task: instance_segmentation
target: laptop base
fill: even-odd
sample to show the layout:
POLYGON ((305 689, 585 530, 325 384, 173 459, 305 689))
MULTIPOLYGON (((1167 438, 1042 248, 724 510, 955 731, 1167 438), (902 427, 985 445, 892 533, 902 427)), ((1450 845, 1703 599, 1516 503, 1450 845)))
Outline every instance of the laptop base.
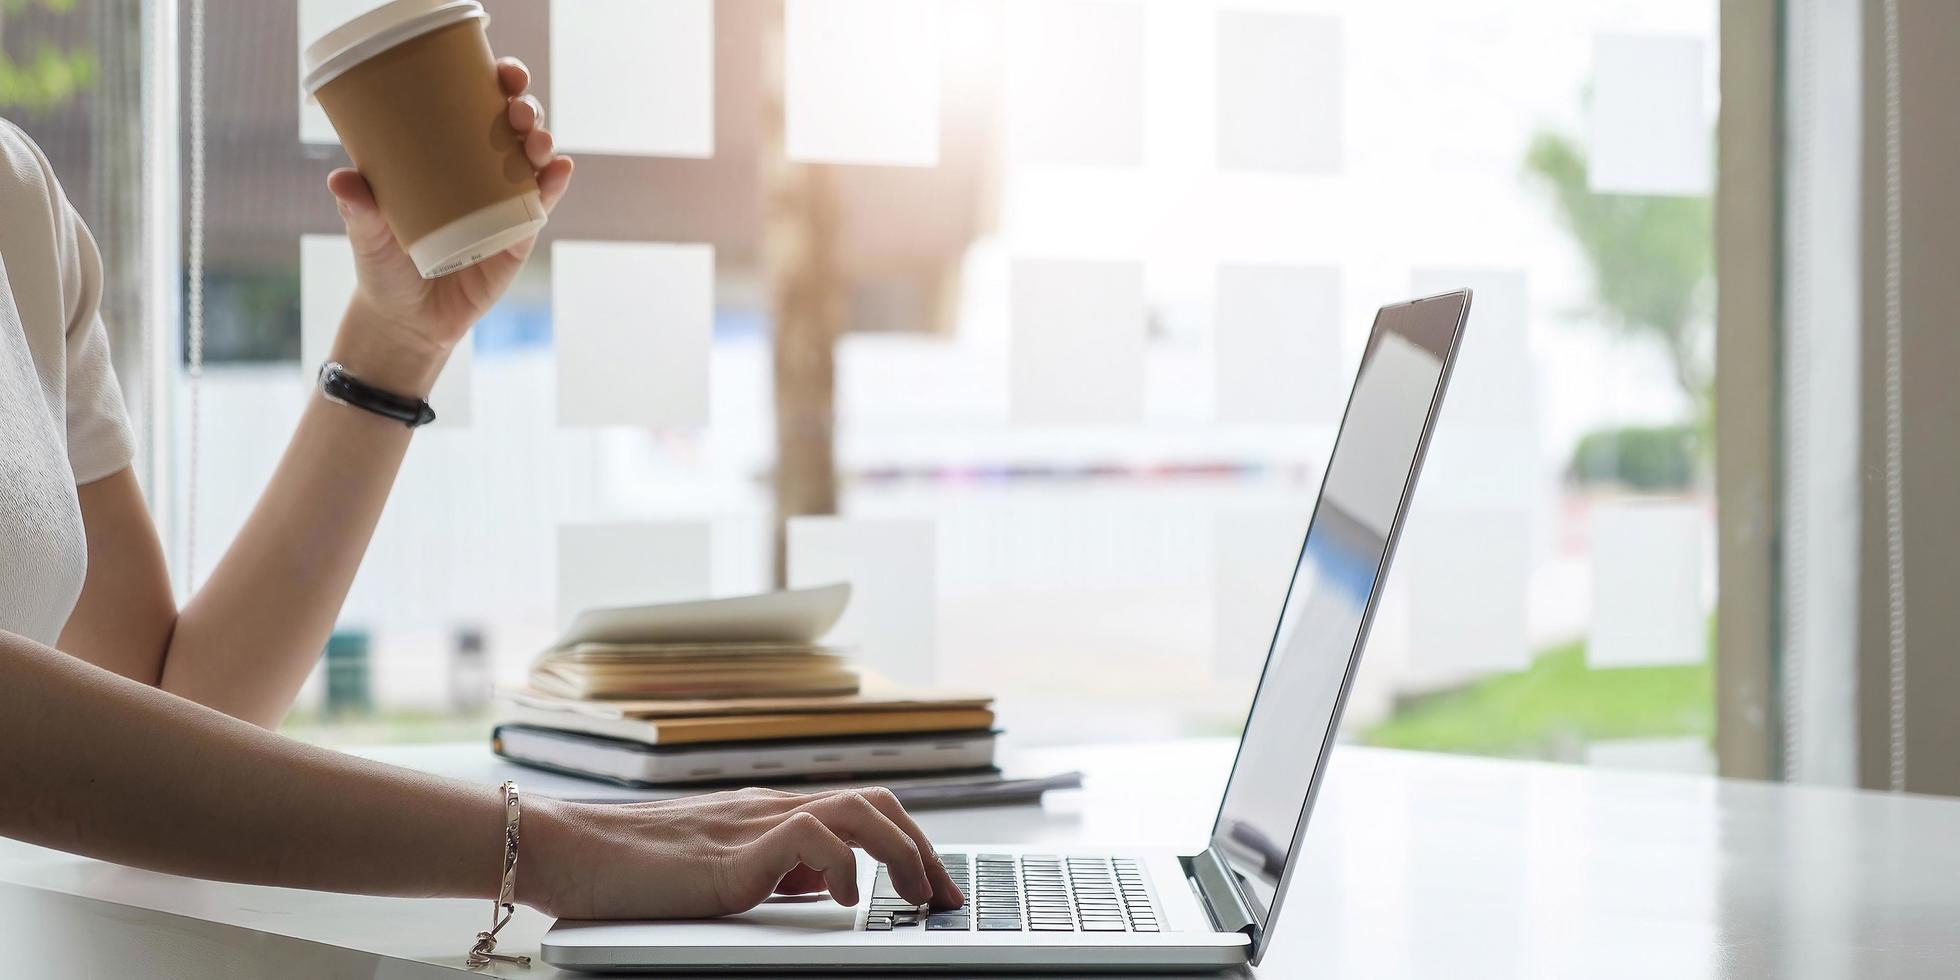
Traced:
MULTIPOLYGON (((860 859, 860 890, 866 901, 857 907, 840 906, 826 896, 778 897, 745 914, 716 919, 650 922, 559 921, 542 940, 542 959, 561 969, 596 973, 646 970, 727 973, 848 973, 957 970, 968 973, 1087 972, 1187 972, 1230 968, 1246 963, 1252 942, 1245 934, 1217 932, 1188 882, 1179 856, 1168 852, 1130 852, 1123 859, 1134 860, 1150 881, 1157 932, 927 930, 921 924, 887 930, 865 931, 876 884, 876 862, 860 859)), ((1104 852, 1060 851, 1008 846, 969 847, 941 846, 944 853, 1108 858, 1104 852)))

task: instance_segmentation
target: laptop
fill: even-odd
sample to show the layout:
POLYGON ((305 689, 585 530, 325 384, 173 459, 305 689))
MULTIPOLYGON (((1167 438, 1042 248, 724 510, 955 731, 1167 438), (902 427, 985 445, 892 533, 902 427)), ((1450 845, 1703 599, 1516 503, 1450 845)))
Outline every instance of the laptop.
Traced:
POLYGON ((558 921, 542 940, 542 959, 557 967, 579 971, 657 970, 803 972, 927 971, 1002 972, 1188 971, 1259 963, 1294 875, 1300 844, 1459 345, 1471 298, 1467 289, 1382 308, 1372 327, 1209 841, 1199 854, 1083 846, 1062 850, 936 843, 969 905, 940 913, 900 899, 881 866, 860 860, 860 906, 784 897, 740 915, 708 920, 645 922, 558 921))

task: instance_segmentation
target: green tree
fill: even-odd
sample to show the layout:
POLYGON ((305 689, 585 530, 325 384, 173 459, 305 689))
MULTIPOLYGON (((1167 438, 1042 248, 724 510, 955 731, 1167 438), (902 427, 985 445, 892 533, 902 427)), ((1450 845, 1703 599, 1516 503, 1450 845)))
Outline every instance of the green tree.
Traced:
MULTIPOLYGON (((36 46, 32 55, 18 60, 0 47, 0 107, 43 111, 64 105, 89 87, 95 76, 97 67, 93 55, 87 50, 44 41, 36 46)), ((54 14, 67 14, 75 8, 77 0, 0 0, 0 40, 4 39, 4 20, 36 8, 54 14)))
POLYGON ((1589 188, 1588 163, 1582 150, 1564 134, 1543 130, 1534 136, 1526 157, 1525 171, 1551 191, 1561 222, 1571 232, 1592 269, 1595 311, 1615 330, 1629 336, 1650 338, 1664 347, 1682 389, 1697 407, 1698 422, 1706 422, 1711 401, 1712 367, 1704 334, 1712 291, 1713 245, 1712 207, 1709 198, 1599 194, 1589 188))

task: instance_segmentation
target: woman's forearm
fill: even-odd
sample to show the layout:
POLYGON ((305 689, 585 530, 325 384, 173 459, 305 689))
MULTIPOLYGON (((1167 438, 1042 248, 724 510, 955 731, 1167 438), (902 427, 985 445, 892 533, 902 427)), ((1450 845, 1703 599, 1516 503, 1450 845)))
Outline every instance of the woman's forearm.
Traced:
MULTIPOLYGON (((0 788, 0 835, 126 865, 199 878, 364 894, 433 897, 495 897, 501 883, 504 813, 499 792, 359 759, 289 739, 4 631, 0 631, 0 788)), ((854 844, 889 868, 897 891, 910 900, 953 909, 965 900, 919 828, 888 790, 805 793, 748 790, 638 805, 591 805, 525 795, 517 900, 552 915, 592 918, 698 917, 744 911, 776 893, 829 892, 847 906, 859 901, 854 844)))
MULTIPOLYGON (((409 444, 411 430, 400 423, 349 406, 333 403, 314 393, 288 447, 252 513, 211 574, 180 613, 163 662, 160 687, 268 728, 277 725, 320 655, 377 524, 409 444)), ((382 341, 397 335, 370 327, 357 303, 342 326, 332 355, 357 377, 394 392, 425 398, 447 352, 382 341)))
POLYGON ((273 734, 6 632, 0 634, 0 769, 9 798, 0 807, 0 835, 152 870, 215 879, 316 889, 419 896, 491 896, 497 886, 502 820, 496 791, 438 779, 321 749, 273 734))

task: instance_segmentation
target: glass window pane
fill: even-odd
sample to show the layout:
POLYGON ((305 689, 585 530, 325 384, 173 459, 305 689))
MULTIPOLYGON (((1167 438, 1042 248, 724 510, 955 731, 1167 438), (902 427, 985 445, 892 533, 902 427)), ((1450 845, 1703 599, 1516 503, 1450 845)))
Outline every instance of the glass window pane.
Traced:
MULTIPOLYGON (((1440 5, 1426 0, 1244 5, 1093 0, 746 4, 488 0, 493 46, 525 60, 578 175, 526 267, 441 377, 438 429, 419 436, 340 622, 339 674, 311 686, 294 730, 325 738, 393 737, 389 719, 415 718, 418 737, 482 737, 484 679, 518 684, 571 607, 850 578, 861 592, 837 637, 863 665, 906 681, 986 688, 1024 743, 1229 732, 1239 726, 1377 307, 1464 286, 1477 297, 1343 737, 1377 745, 1688 768, 1713 728, 1706 635, 1712 603, 1712 129, 1717 5, 1440 5), (361 702, 370 721, 325 709, 361 702), (1672 514, 1665 530, 1627 523, 1672 514)), ((298 42, 353 11, 363 0, 209 0, 209 180, 196 549, 206 572, 245 518, 305 403, 298 380, 322 358, 355 282, 324 175, 346 159, 296 91, 298 42)), ((81 95, 69 106, 2 109, 45 140, 111 254, 116 213, 90 155, 119 138, 81 95)), ((82 22, 46 11, 7 19, 6 40, 71 37, 82 22)), ((180 405, 165 444, 180 502, 189 488, 188 416, 180 405)))

